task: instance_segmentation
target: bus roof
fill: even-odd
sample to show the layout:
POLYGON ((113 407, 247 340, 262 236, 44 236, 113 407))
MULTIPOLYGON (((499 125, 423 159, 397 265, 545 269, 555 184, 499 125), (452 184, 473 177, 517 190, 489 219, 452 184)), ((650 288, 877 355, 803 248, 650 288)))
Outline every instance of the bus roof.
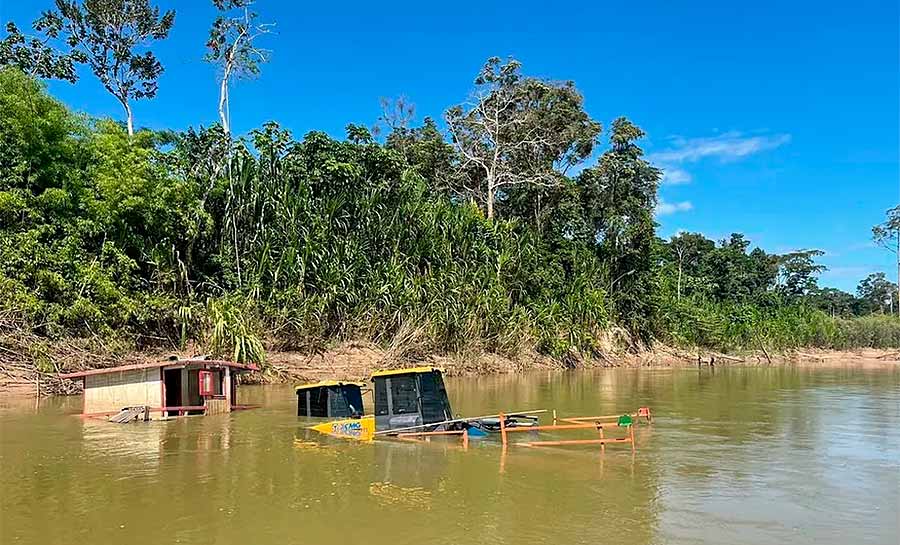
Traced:
POLYGON ((418 367, 377 371, 372 374, 372 378, 379 377, 412 374, 421 374, 433 372, 443 373, 440 368, 427 366, 429 367, 418 367))
POLYGON ((366 384, 362 382, 346 381, 327 380, 314 383, 299 385, 295 386, 295 391, 317 388, 339 386, 356 386, 361 388, 366 386, 366 384))

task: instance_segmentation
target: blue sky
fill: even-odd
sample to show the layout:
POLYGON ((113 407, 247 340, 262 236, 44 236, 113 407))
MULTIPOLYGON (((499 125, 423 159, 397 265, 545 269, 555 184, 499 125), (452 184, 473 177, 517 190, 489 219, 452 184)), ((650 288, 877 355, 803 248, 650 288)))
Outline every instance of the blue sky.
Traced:
MULTIPOLYGON (((826 251, 823 284, 854 291, 858 281, 874 270, 893 274, 893 256, 871 244, 871 229, 900 198, 898 8, 896 0, 841 2, 588 2, 556 4, 535 1, 501 2, 308 2, 257 0, 261 20, 276 23, 276 32, 260 43, 274 54, 258 80, 241 82, 231 92, 234 131, 242 133, 273 119, 300 135, 315 128, 340 137, 347 122, 372 125, 379 114, 379 97, 407 96, 416 105, 417 117, 440 117, 445 108, 465 100, 477 71, 488 56, 515 56, 529 75, 574 82, 584 95, 587 112, 605 124, 624 114, 648 132, 644 146, 653 161, 668 170, 657 215, 664 237, 683 229, 720 239, 737 230, 769 252, 815 247, 826 251)), ((210 2, 158 0, 160 6, 178 11, 171 38, 154 48, 166 68, 156 100, 135 103, 136 126, 179 128, 215 122, 217 93, 214 69, 202 62, 206 32, 215 15, 210 2)), ((51 82, 51 91, 74 108, 95 115, 122 116, 115 102, 87 73, 77 85, 51 82)), ((0 1, 0 19, 16 21, 23 30, 51 0, 0 1)))

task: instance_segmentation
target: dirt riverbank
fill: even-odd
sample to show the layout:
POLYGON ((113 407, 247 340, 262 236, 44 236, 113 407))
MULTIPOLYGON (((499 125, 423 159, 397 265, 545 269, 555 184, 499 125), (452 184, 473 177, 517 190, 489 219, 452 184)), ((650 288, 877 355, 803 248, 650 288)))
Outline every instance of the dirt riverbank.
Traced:
MULTIPOLYGON (((489 353, 427 356, 415 359, 399 359, 377 345, 361 342, 346 342, 319 353, 269 351, 266 372, 248 376, 248 383, 298 383, 329 379, 366 379, 374 370, 420 365, 441 367, 449 374, 477 375, 524 372, 534 370, 558 370, 609 367, 659 367, 761 365, 788 365, 875 368, 900 365, 900 350, 861 349, 844 351, 805 349, 777 353, 756 351, 737 354, 725 354, 703 350, 691 350, 660 346, 638 353, 606 354, 596 358, 562 361, 533 353, 521 354, 513 358, 489 353)), ((56 352, 48 361, 38 362, 32 355, 0 347, 0 393, 36 394, 39 386, 42 395, 79 393, 80 386, 77 382, 56 379, 56 372, 71 371, 93 367, 104 367, 164 359, 172 353, 154 352, 129 353, 121 356, 92 353, 82 348, 56 352)), ((197 353, 185 352, 178 356, 191 356, 197 353)))

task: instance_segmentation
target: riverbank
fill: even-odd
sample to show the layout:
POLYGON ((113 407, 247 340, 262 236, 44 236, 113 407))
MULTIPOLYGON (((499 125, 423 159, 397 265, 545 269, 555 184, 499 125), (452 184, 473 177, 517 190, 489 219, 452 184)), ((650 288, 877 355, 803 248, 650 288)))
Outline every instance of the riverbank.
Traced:
MULTIPOLYGON (((268 352, 266 371, 247 376, 246 383, 291 383, 312 382, 324 379, 353 380, 366 379, 375 370, 419 365, 440 367, 450 375, 486 375, 516 373, 531 371, 627 367, 679 367, 698 366, 707 367, 785 365, 874 368, 900 366, 900 349, 863 349, 847 350, 797 349, 778 353, 755 351, 727 354, 700 349, 684 349, 660 345, 638 353, 611 353, 592 358, 555 359, 532 352, 519 354, 513 357, 484 352, 447 355, 434 354, 417 357, 399 356, 375 344, 366 342, 345 342, 316 353, 277 350, 268 352)), ((117 354, 84 344, 67 344, 63 346, 45 347, 36 354, 0 346, 0 393, 55 395, 78 394, 81 386, 74 382, 57 379, 55 375, 59 372, 161 360, 174 354, 183 357, 194 356, 197 351, 171 352, 133 352, 117 354)))
POLYGON ((391 360, 388 353, 375 346, 362 343, 349 343, 321 354, 309 355, 293 352, 277 352, 270 355, 269 364, 281 375, 300 380, 312 381, 327 378, 354 380, 366 378, 375 370, 406 365, 433 365, 441 368, 451 375, 479 375, 512 373, 539 370, 558 370, 591 368, 642 367, 668 367, 756 365, 812 365, 826 367, 854 366, 863 367, 879 367, 900 365, 900 350, 866 349, 840 351, 815 349, 797 350, 780 353, 747 352, 738 354, 725 354, 701 350, 690 350, 661 346, 638 353, 609 354, 599 358, 579 359, 574 365, 534 353, 511 358, 489 353, 455 355, 451 356, 433 355, 420 360, 407 362, 391 360))

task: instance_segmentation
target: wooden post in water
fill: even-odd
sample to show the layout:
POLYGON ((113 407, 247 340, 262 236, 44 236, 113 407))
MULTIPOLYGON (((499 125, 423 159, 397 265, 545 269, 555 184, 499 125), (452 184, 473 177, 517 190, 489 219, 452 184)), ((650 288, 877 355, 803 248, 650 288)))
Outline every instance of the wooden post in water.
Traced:
POLYGON ((504 449, 507 447, 507 436, 505 422, 505 416, 503 412, 499 413, 499 418, 501 435, 502 445, 504 449))
POLYGON ((633 424, 629 426, 629 431, 630 437, 631 447, 633 454, 635 451, 635 443, 634 430, 634 426, 633 424))
POLYGON ((225 405, 224 412, 230 412, 233 405, 234 405, 232 388, 231 381, 230 367, 226 365, 224 371, 223 388, 223 392, 225 399, 225 405))
MULTIPOLYGON (((604 438, 604 433, 602 425, 598 425, 599 435, 601 440, 605 439, 604 438)), ((605 442, 601 442, 601 452, 605 454, 605 442)))

